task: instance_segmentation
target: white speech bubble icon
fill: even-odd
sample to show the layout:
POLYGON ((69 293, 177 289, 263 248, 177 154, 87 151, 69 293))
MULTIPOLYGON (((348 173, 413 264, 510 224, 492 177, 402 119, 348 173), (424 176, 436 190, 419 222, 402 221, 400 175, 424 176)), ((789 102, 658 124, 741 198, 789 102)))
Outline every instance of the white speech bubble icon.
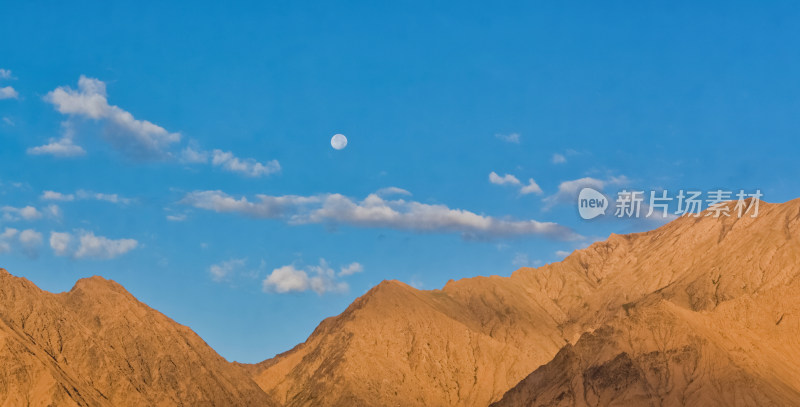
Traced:
POLYGON ((584 219, 589 220, 601 215, 604 215, 609 203, 608 198, 600 192, 591 188, 583 188, 580 192, 578 198, 578 208, 580 216, 584 219))

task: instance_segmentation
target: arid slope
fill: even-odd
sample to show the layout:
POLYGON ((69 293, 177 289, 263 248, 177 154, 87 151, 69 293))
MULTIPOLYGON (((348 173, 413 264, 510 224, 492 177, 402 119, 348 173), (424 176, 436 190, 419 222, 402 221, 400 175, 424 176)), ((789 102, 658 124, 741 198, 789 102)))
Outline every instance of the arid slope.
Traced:
POLYGON ((535 269, 523 268, 508 277, 481 277, 449 282, 442 290, 420 291, 397 281, 385 281, 355 301, 340 315, 324 320, 306 342, 274 358, 255 365, 230 364, 215 353, 196 334, 136 300, 117 283, 98 277, 80 280, 71 291, 54 295, 0 269, 0 405, 177 406, 482 406, 597 406, 673 406, 800 405, 800 237, 800 199, 783 204, 762 204, 759 218, 681 218, 651 232, 612 237, 571 254, 563 261, 535 269))
POLYGON ((194 406, 275 405, 242 370, 224 360, 187 327, 180 325, 138 301, 117 283, 98 277, 79 280, 71 291, 57 294, 42 291, 28 280, 12 276, 4 268, 0 271, 0 405, 5 406, 194 406))
MULTIPOLYGON (((719 395, 779 404, 796 400, 800 383, 792 361, 800 360, 798 341, 786 333, 796 326, 796 314, 778 309, 773 296, 779 291, 791 301, 800 299, 791 288, 800 270, 800 199, 783 204, 761 204, 759 217, 683 217, 651 232, 612 237, 568 256, 564 261, 535 269, 523 267, 508 278, 482 277, 448 283, 442 290, 420 291, 398 282, 384 282, 357 300, 343 314, 323 321, 306 342, 253 368, 258 385, 286 406, 390 405, 403 406, 481 406, 500 400, 506 392, 533 372, 534 382, 553 387, 551 375, 562 374, 567 382, 589 370, 619 392, 602 397, 621 397, 647 405, 661 405, 661 400, 704 401, 719 395), (646 374, 617 379, 594 369, 607 363, 627 369, 661 369, 640 358, 656 351, 661 359, 675 356, 682 359, 693 357, 712 367, 702 375, 709 382, 693 395, 677 396, 679 384, 669 380, 660 383, 646 374), (751 321, 743 325, 737 304, 749 304, 751 321), (768 350, 740 348, 749 342, 760 348, 763 338, 773 338, 768 350), (748 323, 776 327, 781 333, 754 330, 748 323), (661 330, 664 340, 633 340, 661 330), (562 373, 551 363, 566 363, 574 374, 562 373), (772 309, 772 313, 751 311, 757 307, 772 309), (778 325, 779 312, 786 312, 778 325)), ((549 403, 559 405, 560 387, 549 403)), ((516 401, 531 400, 522 395, 516 401)), ((516 393, 526 393, 518 385, 516 393)))

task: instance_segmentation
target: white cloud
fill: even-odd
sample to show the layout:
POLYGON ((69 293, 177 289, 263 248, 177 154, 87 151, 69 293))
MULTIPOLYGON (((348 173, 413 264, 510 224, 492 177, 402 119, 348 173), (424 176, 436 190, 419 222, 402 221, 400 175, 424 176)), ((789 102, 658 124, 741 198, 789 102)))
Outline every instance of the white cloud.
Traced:
POLYGON ((245 197, 236 199, 218 190, 216 191, 197 191, 187 194, 180 202, 197 208, 222 212, 236 213, 257 218, 276 218, 287 215, 298 210, 303 206, 322 202, 322 197, 313 196, 307 197, 290 195, 280 196, 256 195, 258 202, 251 202, 245 197))
POLYGON ((559 164, 566 163, 567 161, 566 157, 563 155, 558 153, 554 153, 552 157, 552 163, 555 164, 559 164))
POLYGON ((518 178, 511 174, 506 174, 503 176, 499 176, 496 172, 492 171, 489 175, 489 180, 492 184, 501 185, 520 185, 521 183, 518 178))
POLYGON ((190 164, 209 163, 226 171, 239 173, 251 177, 259 177, 281 172, 280 163, 276 160, 261 162, 251 158, 239 158, 231 152, 215 149, 210 152, 198 148, 195 141, 189 141, 179 152, 172 148, 179 145, 182 137, 179 133, 168 132, 165 128, 148 121, 136 119, 131 113, 117 106, 108 104, 106 85, 103 81, 81 75, 78 82, 78 89, 73 89, 68 86, 61 86, 48 93, 43 99, 53 105, 58 112, 70 117, 62 123, 65 131, 61 138, 51 138, 47 144, 26 150, 31 155, 52 155, 60 157, 73 157, 85 155, 86 151, 80 146, 75 144, 75 133, 72 125, 79 119, 88 119, 101 123, 104 127, 103 136, 113 147, 129 157, 149 159, 170 159, 190 164))
POLYGON ((212 151, 211 163, 214 166, 220 167, 227 171, 240 173, 250 177, 259 177, 275 173, 280 172, 281 167, 277 160, 273 160, 263 164, 252 159, 241 159, 236 157, 230 152, 226 152, 216 149, 212 151))
POLYGON ((45 200, 60 201, 73 201, 76 197, 72 194, 61 194, 63 193, 48 190, 44 190, 42 194, 41 199, 45 200))
POLYGON ((41 196, 41 200, 60 201, 89 200, 94 200, 126 205, 132 203, 133 199, 122 197, 117 194, 100 193, 81 189, 72 194, 66 194, 54 191, 44 190, 41 196))
POLYGON ((214 281, 219 282, 223 281, 227 279, 238 269, 242 267, 246 264, 246 259, 231 259, 217 264, 211 265, 209 268, 209 272, 211 276, 214 281))
POLYGON ((42 213, 38 211, 35 207, 31 206, 27 206, 20 208, 9 206, 5 206, 0 209, 4 214, 3 219, 7 221, 16 221, 21 219, 28 220, 36 220, 42 218, 42 213))
POLYGON ((42 243, 42 234, 32 229, 27 229, 22 231, 12 228, 7 227, 0 235, 0 253, 8 253, 12 251, 16 245, 21 251, 21 253, 30 258, 34 258, 38 257, 38 250, 42 243))
POLYGON ((40 146, 28 148, 27 153, 31 155, 52 155, 58 157, 76 157, 85 155, 85 150, 81 147, 73 143, 71 139, 65 138, 59 139, 50 139, 48 144, 40 146))
POLYGON ((77 91, 67 86, 61 86, 50 92, 45 96, 45 100, 54 105, 59 112, 74 117, 82 117, 103 122, 106 126, 105 135, 111 144, 125 154, 136 157, 145 158, 163 157, 170 145, 179 141, 181 137, 179 133, 171 133, 162 127, 145 120, 138 120, 130 113, 117 106, 108 104, 105 82, 81 75, 79 79, 77 91))
POLYGON ((171 215, 166 215, 166 219, 170 221, 177 222, 185 221, 187 219, 187 215, 185 214, 169 214, 171 215))
POLYGON ((528 178, 528 185, 523 185, 519 179, 512 174, 506 174, 502 176, 493 171, 489 175, 489 180, 492 184, 501 185, 507 185, 520 187, 519 192, 521 195, 525 195, 533 193, 536 194, 542 194, 542 190, 533 178, 528 178))
POLYGON ((54 252, 58 256, 65 256, 69 255, 70 250, 69 249, 72 241, 72 237, 69 233, 55 232, 51 232, 50 235, 49 243, 54 252))
POLYGON ((19 240, 22 246, 23 252, 26 256, 33 258, 38 257, 38 248, 42 243, 42 234, 31 229, 27 229, 20 232, 19 236, 19 240))
POLYGON ((557 193, 542 199, 545 204, 545 209, 551 208, 557 204, 570 203, 576 203, 579 191, 584 188, 592 188, 601 192, 606 186, 613 185, 623 185, 629 182, 627 178, 623 175, 618 177, 611 177, 605 180, 588 177, 563 182, 559 185, 557 193))
POLYGON ((340 281, 337 277, 346 276, 361 271, 361 266, 356 262, 342 268, 338 276, 325 259, 320 259, 319 265, 314 266, 310 266, 305 270, 296 268, 294 265, 287 265, 275 269, 262 281, 262 291, 279 293, 300 292, 312 290, 319 295, 329 292, 346 292, 349 288, 346 282, 340 281), (350 272, 350 274, 344 274, 346 270, 359 270, 350 272))
POLYGON ((181 151, 180 160, 185 163, 207 163, 209 159, 209 152, 200 150, 195 147, 193 147, 190 142, 190 145, 186 147, 181 151))
POLYGON ((87 200, 93 200, 104 201, 117 204, 116 203, 125 205, 129 204, 133 202, 133 199, 121 197, 117 194, 112 194, 100 193, 91 191, 83 190, 76 191, 76 195, 78 199, 87 200))
POLYGON ((92 232, 84 233, 80 236, 80 244, 75 254, 75 258, 87 258, 110 259, 117 257, 134 249, 138 246, 138 242, 133 239, 119 239, 115 240, 100 236, 95 236, 92 232))
POLYGON ((310 287, 309 277, 305 271, 296 269, 293 265, 288 265, 273 270, 263 281, 262 287, 265 292, 274 292, 278 293, 297 292, 307 291, 310 287))
POLYGON ((62 214, 61 208, 57 205, 51 204, 52 205, 48 205, 45 209, 45 213, 52 218, 59 219, 61 218, 62 214))
POLYGON ((520 135, 517 133, 511 133, 507 135, 501 134, 495 134, 495 137, 501 140, 509 143, 518 144, 520 143, 520 135))
POLYGON ((201 164, 210 163, 212 166, 217 167, 229 172, 235 172, 250 177, 256 178, 281 172, 280 163, 276 160, 272 160, 265 163, 259 162, 251 158, 243 159, 235 156, 232 152, 215 149, 209 152, 199 148, 196 142, 192 141, 180 153, 179 158, 181 162, 189 164, 201 164))
POLYGON ((537 184, 533 178, 529 178, 528 183, 527 185, 523 186, 520 190, 520 194, 524 195, 533 193, 534 194, 542 194, 543 192, 539 185, 537 184))
POLYGON ((1 234, 0 235, 0 239, 9 239, 15 237, 19 231, 17 229, 13 228, 6 227, 3 233, 1 234))
POLYGON ((464 238, 485 238, 535 235, 564 240, 572 240, 581 237, 570 229, 555 223, 532 220, 514 220, 481 215, 465 210, 448 208, 444 205, 435 205, 400 199, 389 200, 372 193, 359 202, 339 194, 324 194, 309 196, 279 196, 257 195, 258 201, 252 202, 245 197, 235 198, 220 191, 196 191, 187 194, 179 203, 217 212, 236 213, 250 217, 280 219, 292 224, 341 224, 358 227, 395 229, 426 233, 461 233, 464 238))
POLYGON ((6 253, 11 252, 12 248, 11 245, 13 239, 17 236, 19 232, 17 229, 6 227, 4 231, 0 235, 0 253, 6 253))
POLYGON ((0 87, 0 100, 5 99, 14 99, 18 98, 18 93, 13 87, 9 86, 4 86, 6 87, 0 87))
POLYGON ((562 258, 567 256, 571 253, 570 252, 561 250, 559 250, 555 252, 555 255, 562 258))
POLYGON ((62 138, 50 138, 48 144, 40 146, 28 148, 26 152, 30 155, 52 155, 58 157, 76 157, 85 155, 86 151, 80 146, 74 144, 74 138, 75 134, 74 127, 70 121, 62 122, 62 138))
POLYGON ((354 274, 359 273, 363 271, 363 267, 360 263, 356 262, 354 262, 346 266, 341 267, 340 270, 339 275, 342 276, 348 276, 354 274))
POLYGON ((382 188, 375 192, 376 195, 383 197, 395 195, 403 195, 408 196, 412 195, 410 192, 404 189, 396 187, 385 187, 387 188, 382 188))
POLYGON ((0 69, 0 79, 12 79, 12 74, 11 70, 4 69, 0 69))
POLYGON ((139 243, 133 239, 111 239, 101 236, 96 236, 93 232, 79 230, 76 237, 68 233, 51 232, 50 239, 50 245, 56 255, 61 256, 70 256, 76 259, 90 258, 99 259, 112 259, 122 255, 138 247, 139 243), (74 240, 77 236, 77 242, 74 240))

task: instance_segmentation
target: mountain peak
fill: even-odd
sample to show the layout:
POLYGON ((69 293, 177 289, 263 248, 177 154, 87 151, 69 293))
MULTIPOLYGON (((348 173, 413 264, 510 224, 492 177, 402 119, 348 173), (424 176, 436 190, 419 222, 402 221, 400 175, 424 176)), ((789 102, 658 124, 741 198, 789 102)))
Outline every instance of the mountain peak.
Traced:
POLYGON ((0 286, 0 356, 6 376, 0 382, 0 405, 81 405, 104 406, 171 405, 244 405, 277 406, 252 380, 244 370, 224 360, 193 332, 137 300, 115 281, 96 276, 80 279, 68 293, 54 294, 41 290, 25 279, 12 276, 4 270, 0 275, 4 282, 0 286))
POLYGON ((104 292, 112 292, 130 295, 130 293, 121 285, 115 281, 98 275, 79 279, 74 285, 70 291, 71 293, 79 291, 89 293, 94 293, 98 294, 104 292))
MULTIPOLYGON (((790 387, 794 372, 786 379, 770 377, 730 364, 736 350, 718 338, 727 333, 707 329, 714 323, 710 315, 724 311, 733 315, 718 326, 722 330, 739 320, 738 312, 749 311, 747 323, 737 329, 758 338, 762 331, 750 331, 761 314, 742 306, 732 310, 730 305, 741 298, 770 298, 764 295, 800 279, 800 203, 799 199, 780 204, 760 203, 758 217, 738 216, 733 212, 736 201, 727 203, 732 216, 684 216, 652 231, 622 235, 614 234, 555 263, 536 268, 521 268, 508 277, 477 277, 450 281, 440 290, 420 291, 398 281, 386 280, 358 299, 340 315, 326 319, 306 342, 268 363, 255 375, 257 383, 268 393, 288 406, 385 405, 485 405, 501 399, 503 394, 564 349, 563 355, 591 355, 601 349, 608 358, 564 372, 581 377, 585 372, 605 386, 598 403, 604 405, 622 383, 615 383, 613 374, 628 372, 638 387, 629 389, 631 400, 676 396, 672 394, 640 393, 640 388, 670 387, 648 373, 662 368, 649 365, 648 352, 665 357, 700 357, 721 368, 707 373, 705 380, 711 390, 715 383, 736 386, 723 375, 731 371, 747 383, 777 382, 790 387), (641 348, 628 349, 620 331, 642 335, 641 348), (669 335, 675 346, 664 351, 663 335, 669 335), (647 339, 653 325, 662 337, 647 339), (696 337, 714 345, 693 344, 696 337)), ((581 358, 565 358, 533 376, 524 386, 575 381, 556 375, 581 358)), ((797 404, 800 398, 781 399, 776 393, 754 391, 749 394, 767 404, 797 404)), ((789 326, 795 321, 774 316, 789 312, 781 309, 763 313, 769 320, 764 327, 789 326)), ((786 349, 793 341, 782 341, 780 349, 800 354, 800 349, 786 349)), ((752 362, 756 366, 771 362, 770 355, 752 362)), ((554 398, 564 391, 559 387, 552 387, 554 398)), ((537 393, 518 390, 522 397, 537 393)), ((703 365, 686 362, 687 369, 703 365)), ((704 395, 719 395, 707 389, 704 395)), ((773 333, 766 331, 765 342, 773 333)))

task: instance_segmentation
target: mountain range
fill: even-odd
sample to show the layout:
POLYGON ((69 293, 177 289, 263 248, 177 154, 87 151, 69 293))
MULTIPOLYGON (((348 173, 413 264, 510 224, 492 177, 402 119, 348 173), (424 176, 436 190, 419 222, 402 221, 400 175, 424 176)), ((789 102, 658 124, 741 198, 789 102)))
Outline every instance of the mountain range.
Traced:
POLYGON ((384 281, 353 302, 342 314, 323 320, 306 341, 275 357, 256 364, 228 363, 190 330, 140 302, 117 283, 98 277, 80 280, 69 292, 54 294, 41 290, 29 281, 0 270, 0 405, 181 406, 698 406, 800 405, 800 225, 800 199, 781 204, 761 203, 758 217, 683 216, 653 231, 612 236, 544 267, 519 269, 509 277, 480 277, 451 281, 438 290, 419 290, 398 281, 384 281))

